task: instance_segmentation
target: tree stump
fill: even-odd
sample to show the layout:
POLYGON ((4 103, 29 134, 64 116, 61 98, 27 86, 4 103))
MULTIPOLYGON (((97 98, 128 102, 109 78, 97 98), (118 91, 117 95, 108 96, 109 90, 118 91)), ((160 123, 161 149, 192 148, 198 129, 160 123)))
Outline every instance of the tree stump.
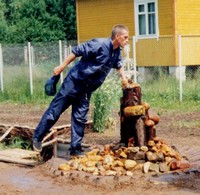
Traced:
MULTIPOLYGON (((123 83, 122 88, 123 92, 123 96, 121 98, 120 103, 121 101, 120 112, 120 121, 121 127, 120 125, 121 138, 120 142, 124 144, 126 145, 124 146, 146 146, 149 140, 152 140, 156 135, 155 122, 149 118, 149 105, 146 103, 142 103, 141 98, 142 94, 140 85, 136 83, 133 83, 129 81, 128 83, 123 83)), ((156 118, 158 123, 159 120, 158 116, 154 117, 154 114, 152 119, 156 118)))

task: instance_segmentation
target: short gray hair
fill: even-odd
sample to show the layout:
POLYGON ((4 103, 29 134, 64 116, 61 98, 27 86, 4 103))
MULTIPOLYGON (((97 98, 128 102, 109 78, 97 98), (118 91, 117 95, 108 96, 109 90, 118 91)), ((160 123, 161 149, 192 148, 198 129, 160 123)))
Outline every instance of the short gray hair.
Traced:
POLYGON ((128 32, 129 31, 128 27, 125 27, 127 26, 120 24, 115 25, 112 29, 111 37, 112 41, 115 37, 115 36, 117 33, 122 34, 122 31, 125 30, 128 32))

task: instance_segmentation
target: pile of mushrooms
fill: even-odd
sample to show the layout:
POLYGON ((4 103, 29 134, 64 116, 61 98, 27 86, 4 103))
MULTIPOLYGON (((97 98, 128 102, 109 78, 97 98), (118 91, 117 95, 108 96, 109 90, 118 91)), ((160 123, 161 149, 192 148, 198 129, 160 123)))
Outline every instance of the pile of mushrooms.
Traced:
POLYGON ((152 172, 161 173, 167 172, 172 170, 189 168, 190 166, 189 162, 181 156, 177 150, 170 146, 164 141, 158 138, 160 137, 156 137, 152 140, 148 141, 148 146, 134 147, 126 147, 114 144, 102 146, 98 146, 89 152, 88 152, 82 157, 74 157, 70 160, 63 164, 59 165, 59 170, 66 171, 74 170, 87 172, 97 176, 99 175, 104 176, 112 176, 116 175, 120 176, 124 175, 133 176, 135 171, 141 171, 144 173, 152 172))

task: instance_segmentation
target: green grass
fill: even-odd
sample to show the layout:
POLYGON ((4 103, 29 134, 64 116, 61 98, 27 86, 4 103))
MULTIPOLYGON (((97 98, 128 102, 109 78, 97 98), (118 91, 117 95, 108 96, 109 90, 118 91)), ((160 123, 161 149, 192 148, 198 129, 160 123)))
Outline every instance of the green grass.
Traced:
POLYGON ((200 121, 182 121, 178 124, 179 126, 179 128, 186 127, 186 128, 199 127, 200 129, 200 121))
POLYGON ((22 137, 17 136, 13 138, 11 138, 13 139, 6 143, 0 143, 0 150, 8 149, 17 148, 29 150, 31 150, 31 145, 32 145, 31 141, 26 140, 28 141, 26 141, 21 138, 22 137))
POLYGON ((189 79, 183 83, 183 91, 182 100, 180 103, 179 90, 179 81, 173 78, 167 77, 169 78, 163 77, 158 80, 155 80, 151 82, 145 83, 141 83, 142 93, 142 100, 149 103, 153 108, 157 108, 171 110, 179 110, 186 111, 199 110, 200 106, 200 87, 198 86, 199 80, 189 80, 189 79))
POLYGON ((7 148, 4 143, 0 143, 0 150, 3 150, 7 148))
POLYGON ((0 100, 1 102, 6 101, 24 104, 27 103, 32 103, 45 104, 49 102, 52 98, 45 95, 44 90, 44 85, 47 79, 52 75, 53 65, 45 64, 45 65, 41 67, 37 67, 37 66, 33 67, 32 76, 33 74, 33 94, 31 95, 30 87, 29 74, 29 69, 27 65, 19 66, 5 66, 4 69, 4 91, 0 93, 0 100))

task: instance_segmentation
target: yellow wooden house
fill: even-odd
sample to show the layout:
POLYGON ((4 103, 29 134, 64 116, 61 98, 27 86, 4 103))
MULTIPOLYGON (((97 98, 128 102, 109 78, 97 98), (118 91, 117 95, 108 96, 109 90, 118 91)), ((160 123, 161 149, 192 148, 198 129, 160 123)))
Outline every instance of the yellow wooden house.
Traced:
POLYGON ((200 65, 200 59, 199 55, 200 51, 200 31, 200 0, 76 0, 77 24, 78 42, 80 43, 96 37, 106 37, 110 36, 112 27, 116 24, 123 24, 129 27, 130 42, 131 50, 133 46, 132 39, 133 35, 136 40, 136 52, 137 66, 177 66, 180 60, 178 54, 180 43, 179 35, 181 35, 181 46, 182 60, 181 58, 182 65, 200 65))

